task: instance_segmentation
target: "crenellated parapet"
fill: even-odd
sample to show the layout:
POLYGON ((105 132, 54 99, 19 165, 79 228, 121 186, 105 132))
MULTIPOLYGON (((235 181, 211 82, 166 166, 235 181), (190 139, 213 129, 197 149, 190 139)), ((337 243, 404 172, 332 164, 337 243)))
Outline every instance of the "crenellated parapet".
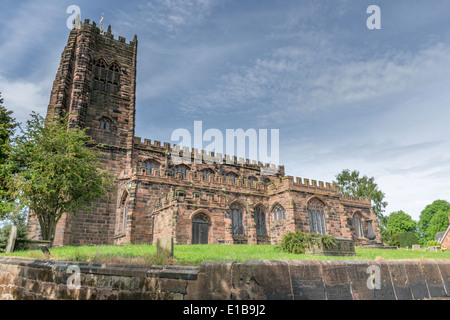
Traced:
POLYGON ((171 157, 171 164, 175 165, 182 164, 200 164, 204 163, 209 164, 218 164, 236 166, 242 166, 248 168, 255 168, 263 171, 265 175, 284 175, 284 166, 279 166, 272 164, 244 158, 208 151, 185 147, 181 148, 177 145, 173 145, 167 142, 154 141, 147 139, 142 140, 142 137, 134 137, 133 140, 134 148, 156 152, 163 154, 169 153, 171 157))
POLYGON ((269 187, 269 190, 275 190, 280 188, 285 187, 292 189, 309 189, 312 191, 320 191, 320 190, 337 195, 339 191, 338 187, 328 182, 319 181, 311 179, 289 176, 284 176, 278 181, 274 181, 273 185, 269 187))
POLYGON ((126 38, 122 36, 118 36, 116 40, 115 35, 113 35, 111 31, 111 27, 109 24, 107 31, 104 31, 100 29, 94 21, 91 24, 90 19, 85 19, 80 25, 80 29, 73 28, 75 29, 72 30, 76 32, 79 31, 87 31, 100 35, 113 41, 119 44, 123 44, 132 47, 136 47, 138 43, 137 39, 137 35, 134 36, 133 40, 127 42, 126 38))

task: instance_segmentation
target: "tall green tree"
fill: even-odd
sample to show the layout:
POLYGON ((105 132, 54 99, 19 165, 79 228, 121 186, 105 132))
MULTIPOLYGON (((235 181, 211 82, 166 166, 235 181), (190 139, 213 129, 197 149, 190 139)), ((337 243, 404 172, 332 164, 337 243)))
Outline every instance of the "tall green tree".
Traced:
POLYGON ((399 235, 410 232, 416 234, 417 228, 417 222, 412 219, 412 217, 403 211, 399 210, 401 211, 392 212, 389 216, 385 216, 385 220, 386 222, 385 227, 381 232, 382 240, 383 242, 393 246, 400 246, 400 240, 399 235))
POLYGON ((361 176, 359 171, 350 171, 349 169, 345 169, 336 176, 336 181, 332 182, 337 185, 341 194, 349 196, 358 197, 370 198, 372 203, 372 210, 376 215, 382 227, 386 225, 386 220, 383 214, 384 210, 387 205, 387 201, 384 201, 385 195, 378 187, 375 181, 374 177, 361 176))
POLYGON ((17 136, 11 145, 11 153, 9 165, 15 172, 8 186, 12 195, 26 205, 37 218, 40 224, 43 240, 54 241, 56 225, 64 213, 74 214, 78 209, 90 209, 94 200, 105 196, 113 184, 113 176, 106 171, 101 169, 98 152, 89 147, 94 142, 85 134, 85 130, 78 128, 67 129, 68 125, 67 116, 60 121, 50 122, 46 124, 43 118, 37 114, 33 113, 23 134, 17 136))
POLYGON ((412 232, 416 232, 417 228, 417 223, 412 218, 412 217, 403 211, 399 211, 393 212, 388 216, 386 228, 387 229, 392 231, 392 233, 412 232))
POLYGON ((437 213, 433 215, 432 219, 431 219, 428 227, 424 234, 424 237, 429 240, 434 240, 438 232, 446 231, 449 225, 449 218, 450 212, 441 209, 437 213))
POLYGON ((12 116, 12 111, 6 109, 3 105, 4 100, 2 98, 0 92, 0 220, 4 218, 4 214, 12 210, 11 206, 13 201, 8 195, 6 184, 9 178, 9 171, 4 170, 8 160, 10 147, 10 140, 13 135, 15 130, 18 125, 15 120, 12 116))
MULTIPOLYGON (((426 206, 424 210, 421 212, 418 224, 418 230, 420 241, 424 243, 431 240, 434 240, 435 236, 436 228, 439 229, 441 228, 434 226, 432 230, 428 231, 430 225, 433 218, 437 213, 441 211, 441 215, 447 214, 447 216, 450 215, 450 203, 444 200, 436 200, 431 204, 426 206)), ((434 222, 433 225, 437 225, 437 220, 435 224, 434 222)))

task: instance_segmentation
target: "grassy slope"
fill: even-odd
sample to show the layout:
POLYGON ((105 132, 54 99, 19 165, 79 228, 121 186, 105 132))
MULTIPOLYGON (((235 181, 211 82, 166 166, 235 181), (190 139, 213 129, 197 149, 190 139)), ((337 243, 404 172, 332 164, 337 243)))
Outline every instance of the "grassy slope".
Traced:
MULTIPOLYGON (((172 261, 167 261, 156 256, 156 247, 148 245, 125 245, 123 246, 98 246, 66 247, 50 249, 52 254, 51 259, 56 260, 101 262, 124 263, 163 264, 169 263, 178 264, 198 264, 204 261, 230 261, 243 262, 249 260, 375 260, 378 256, 385 260, 412 260, 443 259, 450 260, 450 251, 444 252, 416 251, 401 249, 396 250, 378 249, 370 249, 355 247, 357 256, 349 257, 313 256, 314 255, 292 254, 279 251, 275 246, 247 245, 176 245, 174 251, 175 259, 172 261)), ((29 251, 27 252, 16 252, 12 254, 0 254, 4 256, 17 256, 43 259, 46 258, 40 251, 29 251)))

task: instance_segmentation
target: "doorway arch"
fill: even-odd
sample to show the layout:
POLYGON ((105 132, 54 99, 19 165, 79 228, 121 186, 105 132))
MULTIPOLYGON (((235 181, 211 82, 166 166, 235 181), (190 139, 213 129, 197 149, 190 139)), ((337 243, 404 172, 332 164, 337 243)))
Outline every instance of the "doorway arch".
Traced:
POLYGON ((192 244, 208 244, 210 222, 208 217, 204 214, 199 213, 192 220, 192 244))

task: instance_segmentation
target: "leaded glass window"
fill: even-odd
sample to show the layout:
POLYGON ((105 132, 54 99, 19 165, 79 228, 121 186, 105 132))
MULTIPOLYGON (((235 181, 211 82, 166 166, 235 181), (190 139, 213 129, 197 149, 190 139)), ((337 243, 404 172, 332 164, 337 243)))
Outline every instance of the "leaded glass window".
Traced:
POLYGON ((353 223, 355 231, 355 234, 356 238, 363 238, 364 236, 363 227, 361 217, 359 214, 357 214, 354 216, 353 223))
POLYGON ((179 172, 180 174, 181 172, 183 180, 184 179, 186 179, 187 172, 189 168, 188 167, 183 165, 181 165, 174 167, 174 169, 173 173, 174 177, 177 177, 179 172))
POLYGON ((232 234, 235 235, 244 235, 243 218, 243 211, 241 207, 237 204, 233 204, 230 208, 230 215, 232 222, 232 234))
POLYGON ((316 199, 313 199, 309 202, 308 207, 308 211, 310 226, 310 233, 326 234, 326 227, 324 209, 324 205, 320 200, 316 199))
POLYGON ((255 208, 255 219, 257 232, 257 236, 267 236, 265 214, 264 210, 259 206, 255 208))
POLYGON ((147 174, 152 174, 154 168, 155 169, 159 169, 160 166, 158 162, 150 160, 148 160, 143 163, 143 165, 144 169, 147 174))
POLYGON ((280 207, 279 205, 275 207, 273 211, 273 220, 275 221, 284 220, 285 218, 285 210, 281 205, 280 207))

